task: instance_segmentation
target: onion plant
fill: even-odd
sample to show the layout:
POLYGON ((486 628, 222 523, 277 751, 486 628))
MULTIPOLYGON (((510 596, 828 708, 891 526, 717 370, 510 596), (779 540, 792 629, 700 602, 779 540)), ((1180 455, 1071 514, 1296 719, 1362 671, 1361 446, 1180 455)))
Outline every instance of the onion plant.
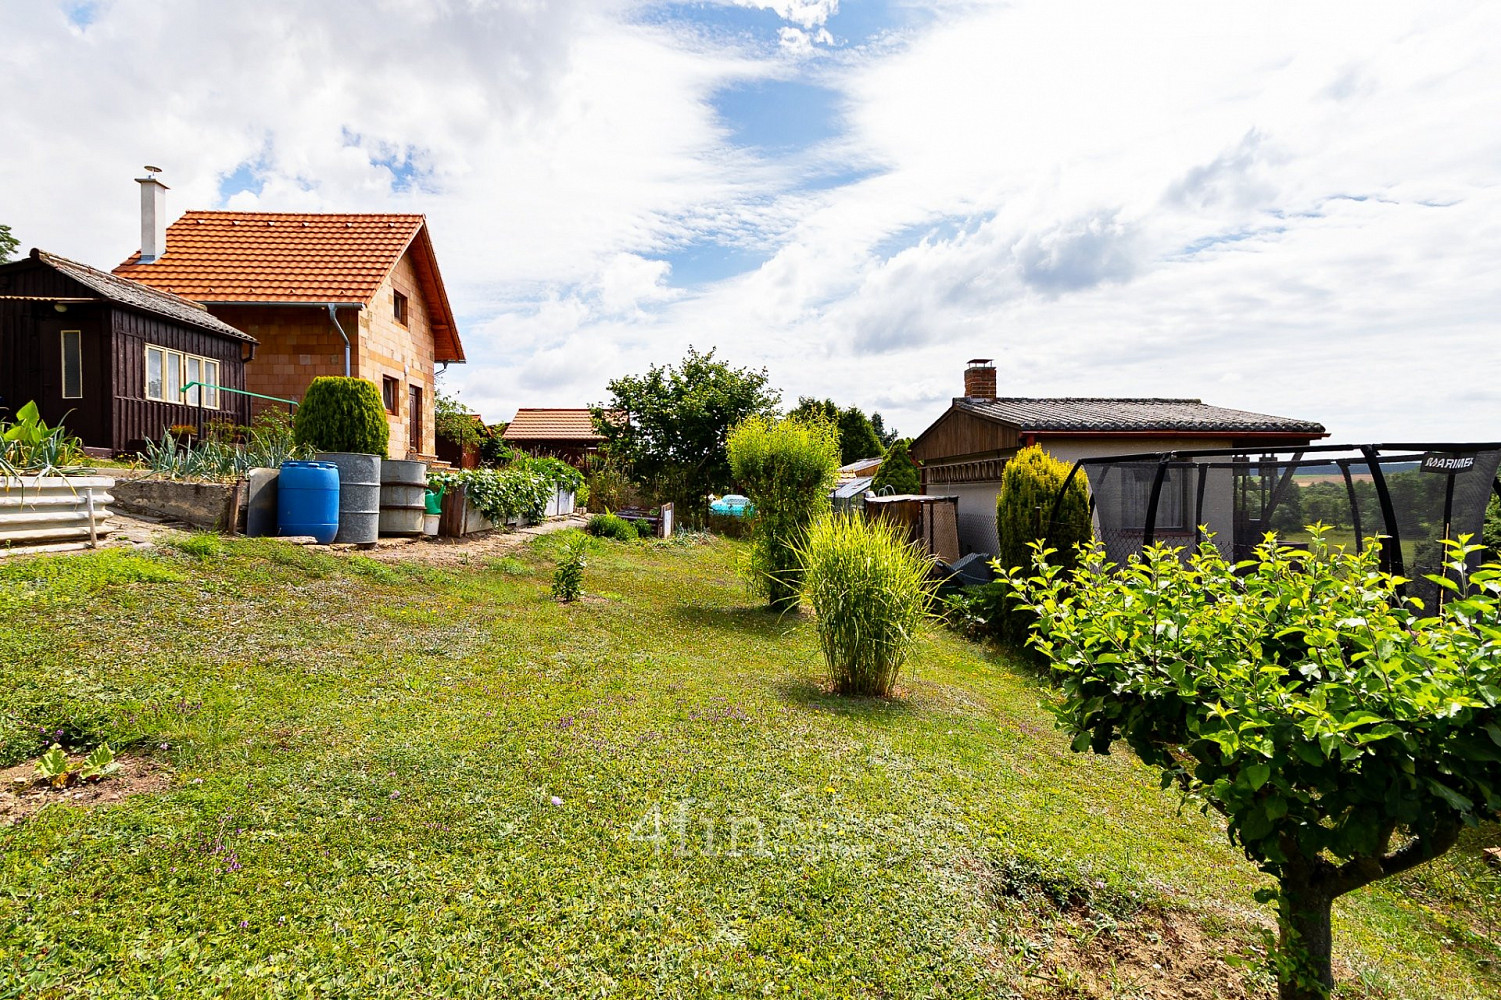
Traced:
POLYGON ((928 561, 896 525, 869 521, 859 514, 842 514, 817 520, 809 529, 798 554, 803 569, 802 590, 816 614, 819 639, 834 688, 842 694, 887 696, 928 620, 933 600, 928 561))
POLYGON ((28 402, 19 409, 13 422, 0 421, 0 476, 12 477, 56 475, 67 467, 79 464, 84 456, 80 439, 68 433, 64 425, 49 426, 42 420, 35 402, 28 402))

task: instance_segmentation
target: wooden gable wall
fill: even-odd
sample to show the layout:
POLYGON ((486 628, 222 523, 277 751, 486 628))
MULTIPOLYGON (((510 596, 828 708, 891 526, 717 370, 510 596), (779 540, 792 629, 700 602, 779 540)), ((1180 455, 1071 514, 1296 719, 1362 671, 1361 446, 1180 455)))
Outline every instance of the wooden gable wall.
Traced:
POLYGON ((983 418, 967 411, 952 408, 921 435, 910 448, 912 456, 926 466, 1013 451, 1019 447, 1019 427, 983 418))

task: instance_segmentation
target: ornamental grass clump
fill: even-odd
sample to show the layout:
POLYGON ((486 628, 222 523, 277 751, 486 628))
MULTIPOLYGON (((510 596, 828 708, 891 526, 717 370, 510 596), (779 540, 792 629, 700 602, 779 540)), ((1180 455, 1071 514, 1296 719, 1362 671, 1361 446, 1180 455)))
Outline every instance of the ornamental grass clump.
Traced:
POLYGON ((816 614, 819 639, 834 688, 841 694, 885 696, 891 692, 900 670, 923 631, 933 599, 926 558, 906 540, 899 527, 882 522, 871 522, 858 515, 837 515, 814 522, 797 554, 803 569, 802 590, 816 614))
POLYGON ((798 552, 810 524, 830 510, 829 492, 836 480, 841 452, 838 426, 822 419, 751 417, 731 429, 726 448, 733 473, 754 507, 751 577, 752 587, 777 611, 792 610, 798 603, 802 565, 798 552))

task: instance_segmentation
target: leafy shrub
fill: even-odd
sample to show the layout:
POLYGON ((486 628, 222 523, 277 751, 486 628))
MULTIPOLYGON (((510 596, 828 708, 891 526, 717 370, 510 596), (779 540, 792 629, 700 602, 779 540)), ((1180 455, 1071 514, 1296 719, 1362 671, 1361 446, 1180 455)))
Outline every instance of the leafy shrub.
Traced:
POLYGON ((510 469, 520 468, 543 479, 560 491, 576 493, 584 486, 584 474, 568 463, 553 457, 535 457, 523 456, 511 464, 510 469))
POLYGON ((883 494, 888 486, 893 494, 918 494, 921 490, 921 477, 920 472, 909 452, 910 441, 906 439, 899 439, 887 450, 873 479, 871 488, 879 494, 883 494))
POLYGON ((558 562, 554 575, 551 591, 553 597, 565 603, 576 601, 582 594, 583 571, 586 565, 585 556, 585 544, 582 539, 566 546, 558 562))
POLYGON ((887 695, 927 621, 932 602, 927 560, 907 542, 903 530, 887 522, 871 522, 858 515, 840 515, 819 519, 809 529, 797 554, 803 568, 802 587, 816 614, 820 645, 836 691, 856 695, 887 695))
POLYGON ((547 465, 535 466, 535 462, 517 462, 503 469, 484 468, 435 473, 428 476, 428 488, 434 490, 464 490, 470 505, 498 524, 504 524, 513 519, 542 520, 558 486, 558 470, 547 465))
POLYGON ((726 446, 732 470, 755 508, 751 563, 752 585, 775 610, 789 610, 797 605, 800 587, 801 565, 797 551, 811 523, 830 509, 829 493, 839 468, 839 433, 837 425, 818 419, 751 417, 731 428, 726 446))
POLYGON ((389 426, 379 388, 367 379, 330 376, 314 378, 296 412, 293 425, 296 444, 324 452, 346 452, 387 456, 389 441, 389 426))
POLYGON ((1501 497, 1493 494, 1488 503, 1484 523, 1484 540, 1488 548, 1491 558, 1501 560, 1501 497))
POLYGON ((578 504, 592 503, 603 509, 617 509, 630 506, 641 506, 646 498, 618 463, 606 458, 596 458, 591 461, 585 484, 583 498, 578 500, 578 504))
POLYGON ((1118 740, 1188 797, 1224 815, 1230 837, 1280 888, 1258 898, 1278 901, 1281 942, 1277 964, 1283 998, 1323 998, 1332 987, 1330 907, 1335 898, 1448 851, 1463 828, 1501 815, 1501 699, 1495 688, 1501 657, 1501 563, 1470 573, 1464 560, 1479 548, 1449 543, 1445 578, 1430 577, 1448 598, 1427 617, 1397 596, 1397 580, 1379 570, 1379 546, 1357 553, 1327 544, 1325 527, 1316 526, 1305 553, 1266 540, 1249 563, 1234 567, 1207 541, 1186 560, 1181 550, 1157 544, 1122 568, 1108 565, 1098 542, 1072 574, 1039 556, 1033 575, 1010 574, 1040 624, 1031 642, 1051 663, 1063 691, 1056 712, 1076 751, 1107 753, 1118 740))
POLYGON ((40 417, 35 401, 29 401, 18 410, 12 422, 0 421, 0 475, 8 476, 53 474, 63 468, 79 464, 83 459, 82 442, 77 436, 69 434, 64 426, 49 427, 40 417))
POLYGON ((639 537, 643 539, 651 539, 656 537, 656 529, 649 520, 643 518, 635 521, 633 525, 639 537))
POLYGON ((637 530, 630 522, 611 513, 603 513, 591 517, 584 530, 590 535, 620 541, 630 541, 639 537, 637 530))

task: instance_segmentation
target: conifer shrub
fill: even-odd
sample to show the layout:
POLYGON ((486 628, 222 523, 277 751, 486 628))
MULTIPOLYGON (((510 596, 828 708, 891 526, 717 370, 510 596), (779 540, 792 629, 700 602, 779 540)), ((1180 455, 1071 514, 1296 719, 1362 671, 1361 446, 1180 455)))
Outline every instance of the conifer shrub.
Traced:
POLYGON ((1019 606, 1004 575, 1014 568, 1030 565, 1034 541, 1057 551, 1053 560, 1066 569, 1074 567, 1076 546, 1093 538, 1087 481, 1082 471, 1075 475, 1060 505, 1057 499, 1072 466, 1051 456, 1037 445, 1020 450, 1005 466, 997 502, 998 553, 991 565, 1003 578, 982 586, 970 588, 956 600, 961 619, 971 624, 972 631, 1030 653, 1027 641, 1036 620, 1033 612, 1019 606), (1059 516, 1052 517, 1056 505, 1059 516))
POLYGON ((726 445, 732 471, 756 510, 752 520, 751 583, 776 611, 795 609, 799 600, 801 565, 797 552, 811 523, 830 510, 829 493, 836 479, 840 455, 838 426, 820 418, 772 418, 753 416, 732 427, 726 445))
POLYGON ((295 444, 318 451, 369 454, 387 457, 389 441, 389 425, 379 389, 373 382, 359 378, 324 376, 314 378, 296 411, 293 427, 295 444))
POLYGON ((820 644, 834 689, 844 695, 888 695, 929 617, 933 594, 928 578, 929 561, 906 540, 903 529, 883 521, 869 521, 859 514, 843 514, 819 519, 811 525, 797 554, 802 570, 802 590, 815 613, 820 644))
POLYGON ((885 493, 885 487, 890 487, 893 494, 918 494, 921 490, 921 474, 909 451, 910 440, 900 439, 892 444, 886 452, 873 480, 872 489, 879 494, 885 493))

